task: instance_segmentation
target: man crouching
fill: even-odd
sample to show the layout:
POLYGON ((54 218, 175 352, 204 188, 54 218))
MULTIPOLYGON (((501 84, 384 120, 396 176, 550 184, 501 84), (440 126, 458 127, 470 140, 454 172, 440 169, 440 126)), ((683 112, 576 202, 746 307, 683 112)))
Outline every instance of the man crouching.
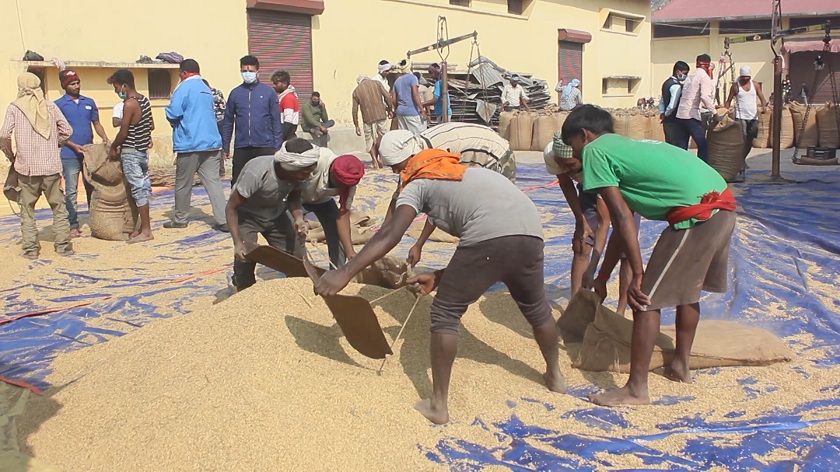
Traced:
POLYGON ((550 390, 564 393, 565 387, 558 360, 558 335, 544 291, 544 247, 540 216, 534 203, 505 177, 494 171, 459 164, 459 155, 438 149, 426 149, 415 154, 389 158, 383 154, 384 163, 401 176, 401 187, 392 217, 345 267, 325 273, 315 285, 316 293, 325 296, 337 294, 359 272, 384 256, 398 244, 418 213, 425 213, 434 225, 461 240, 447 268, 408 279, 418 292, 425 295, 438 288, 431 309, 431 339, 430 343, 433 390, 432 397, 417 404, 416 409, 433 423, 441 424, 449 422, 448 393, 452 366, 456 355, 460 320, 470 304, 474 303, 496 282, 503 282, 532 328, 546 365, 545 381, 550 390))

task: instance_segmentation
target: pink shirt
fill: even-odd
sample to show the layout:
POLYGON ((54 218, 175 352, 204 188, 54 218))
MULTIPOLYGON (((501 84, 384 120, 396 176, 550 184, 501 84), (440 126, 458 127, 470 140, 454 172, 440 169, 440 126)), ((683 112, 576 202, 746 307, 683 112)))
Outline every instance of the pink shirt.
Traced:
POLYGON ((45 176, 62 173, 62 163, 60 155, 60 147, 72 136, 72 128, 62 113, 52 101, 47 101, 47 105, 50 116, 51 126, 50 138, 46 139, 36 132, 34 128, 22 111, 13 104, 8 107, 4 123, 0 132, 0 138, 9 138, 14 134, 16 149, 16 155, 14 167, 19 174, 27 176, 45 176))
POLYGON ((679 106, 677 110, 676 117, 680 119, 692 119, 701 120, 701 103, 703 108, 709 111, 715 111, 713 96, 714 92, 714 86, 712 80, 705 70, 698 68, 686 78, 682 91, 679 106))

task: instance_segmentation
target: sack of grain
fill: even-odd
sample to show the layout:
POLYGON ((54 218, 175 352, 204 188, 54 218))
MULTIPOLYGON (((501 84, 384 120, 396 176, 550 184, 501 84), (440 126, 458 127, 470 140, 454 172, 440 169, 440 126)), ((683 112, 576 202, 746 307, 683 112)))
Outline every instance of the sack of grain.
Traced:
POLYGON ((710 121, 707 135, 708 149, 708 164, 717 170, 728 183, 744 168, 744 132, 739 122, 733 120, 727 115, 719 115, 717 120, 710 121))
MULTIPOLYGON (((743 365, 757 366, 790 361, 794 355, 777 336, 762 329, 744 326, 731 321, 705 320, 699 324, 689 360, 689 369, 743 365)), ((593 320, 586 329, 578 360, 572 365, 582 370, 597 371, 629 372, 630 362, 630 347, 634 322, 601 305, 594 306, 588 304, 593 320)), ((656 340, 653 354, 648 369, 652 370, 671 364, 674 354, 676 338, 675 326, 662 327, 656 340)))
POLYGON ((770 110, 764 113, 759 113, 757 117, 758 121, 758 135, 752 140, 752 147, 757 148, 765 148, 770 147, 770 143, 769 139, 770 135, 770 124, 772 111, 770 110))
POLYGON ((627 136, 632 139, 651 139, 652 132, 650 120, 645 115, 643 111, 639 109, 630 109, 627 113, 626 123, 627 131, 627 136))
MULTIPOLYGON (((789 105, 782 108, 781 119, 780 148, 785 149, 792 147, 794 144, 794 125, 789 105)), ((770 116, 770 126, 768 136, 768 147, 772 147, 773 139, 774 120, 772 114, 770 116)))
POLYGON ((554 121, 554 125, 555 133, 562 130, 562 127, 570 112, 566 111, 561 111, 553 114, 554 121))
POLYGON ((515 151, 526 151, 530 150, 533 133, 533 129, 535 118, 535 114, 529 112, 519 111, 514 113, 514 116, 510 125, 510 139, 511 149, 515 151))
POLYGON ((609 111, 613 117, 615 133, 623 136, 628 137, 629 132, 626 112, 622 109, 613 109, 609 111))
POLYGON ((514 112, 500 112, 498 134, 505 139, 510 140, 510 126, 514 117, 514 112))
POLYGON ((387 255, 362 271, 353 278, 352 282, 368 285, 372 285, 394 289, 402 287, 406 285, 408 266, 407 262, 403 259, 387 255))
POLYGON ((816 119, 816 107, 812 105, 807 106, 794 102, 790 107, 793 123, 794 140, 796 147, 800 149, 819 145, 819 131, 816 119), (807 122, 804 120, 807 113, 807 122))
POLYGON ((553 136, 556 131, 556 121, 553 114, 544 113, 540 113, 535 120, 534 123, 533 133, 530 150, 533 151, 542 151, 548 143, 552 142, 553 136))
POLYGON ((583 341, 587 328, 594 320, 596 311, 602 307, 599 297, 595 292, 586 290, 581 290, 572 297, 567 307, 556 322, 556 326, 561 337, 564 343, 579 343, 583 341))
POLYGON ((650 139, 663 142, 666 141, 663 125, 660 121, 658 112, 653 112, 648 114, 649 125, 651 130, 651 137, 650 139))
POLYGON ((99 239, 118 241, 127 240, 130 234, 136 229, 139 222, 139 214, 130 197, 130 190, 124 177, 120 163, 116 161, 109 160, 107 154, 108 150, 106 144, 93 144, 84 147, 85 157, 83 169, 86 178, 94 187, 91 197, 90 208, 90 226, 92 236, 99 239))
POLYGON ((819 136, 819 146, 829 148, 840 148, 840 127, 838 127, 838 105, 828 103, 823 107, 819 108, 816 112, 816 116, 819 136))

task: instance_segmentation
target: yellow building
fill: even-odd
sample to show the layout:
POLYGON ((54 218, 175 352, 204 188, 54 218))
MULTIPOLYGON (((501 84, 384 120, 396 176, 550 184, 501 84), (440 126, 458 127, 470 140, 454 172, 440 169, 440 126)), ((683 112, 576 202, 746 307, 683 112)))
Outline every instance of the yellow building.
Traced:
MULTIPOLYGON (((409 51, 437 41, 437 16, 446 16, 451 37, 477 31, 481 54, 505 68, 547 80, 552 91, 558 79, 581 78, 584 101, 611 107, 630 107, 657 86, 649 80, 651 26, 649 0, 379 0, 237 0, 218 2, 148 0, 140 3, 122 5, 90 0, 80 0, 70 3, 53 0, 0 0, 0 62, 0 103, 7 104, 15 98, 17 74, 28 69, 42 76, 48 97, 54 100, 62 95, 55 58, 81 75, 83 92, 98 102, 104 123, 110 121, 110 109, 119 100, 104 80, 118 68, 129 68, 136 74, 138 90, 152 99, 157 127, 155 134, 163 144, 170 131, 162 113, 172 89, 177 85, 177 66, 166 64, 140 64, 135 62, 142 54, 153 58, 160 52, 175 51, 200 63, 203 76, 226 94, 240 82, 238 59, 249 52, 261 59, 261 80, 266 81, 273 70, 288 69, 303 101, 313 89, 320 91, 332 117, 345 126, 351 123, 351 94, 359 74, 373 75, 381 58, 397 63, 409 51), (40 53, 47 61, 29 62, 21 60, 28 49, 40 53)), ((471 56, 471 40, 451 46, 449 62, 464 70, 471 56)), ((435 51, 412 57, 417 62, 436 62, 441 60, 435 51)))
MULTIPOLYGON (((686 62, 694 69, 696 55, 707 53, 717 62, 725 51, 723 39, 766 33, 771 30, 771 14, 770 3, 763 0, 745 0, 734 2, 715 2, 716 8, 708 8, 708 2, 693 0, 672 0, 653 13, 653 37, 651 45, 653 96, 660 95, 659 85, 671 75, 673 64, 680 59, 686 62)), ((786 37, 784 53, 785 74, 789 74, 793 87, 793 98, 797 100, 802 84, 817 89, 812 101, 823 102, 831 99, 831 88, 825 71, 816 77, 818 86, 814 87, 815 71, 813 65, 814 58, 822 47, 822 31, 786 37)), ((840 28, 840 4, 835 0, 798 0, 782 2, 782 30, 823 24, 827 21, 840 28)), ((735 63, 735 76, 742 65, 750 65, 755 80, 762 83, 768 101, 773 90, 773 55, 769 41, 758 41, 730 45, 730 52, 735 63)), ((832 63, 836 79, 840 84, 840 41, 834 39, 834 51, 825 56, 832 63)), ((720 100, 726 100, 724 95, 731 83, 731 75, 726 71, 720 82, 720 100)))

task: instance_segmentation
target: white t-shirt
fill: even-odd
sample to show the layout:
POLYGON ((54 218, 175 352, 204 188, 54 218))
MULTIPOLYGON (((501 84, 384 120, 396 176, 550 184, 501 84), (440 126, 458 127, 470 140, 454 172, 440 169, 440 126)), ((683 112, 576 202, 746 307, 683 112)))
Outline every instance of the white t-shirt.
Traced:
POLYGON ((504 87, 502 95, 502 102, 508 104, 508 106, 516 107, 521 106, 521 102, 528 102, 529 98, 521 84, 514 87, 507 83, 504 87))
POLYGON ((123 117, 124 102, 118 102, 113 108, 112 117, 115 119, 122 119, 123 117))

